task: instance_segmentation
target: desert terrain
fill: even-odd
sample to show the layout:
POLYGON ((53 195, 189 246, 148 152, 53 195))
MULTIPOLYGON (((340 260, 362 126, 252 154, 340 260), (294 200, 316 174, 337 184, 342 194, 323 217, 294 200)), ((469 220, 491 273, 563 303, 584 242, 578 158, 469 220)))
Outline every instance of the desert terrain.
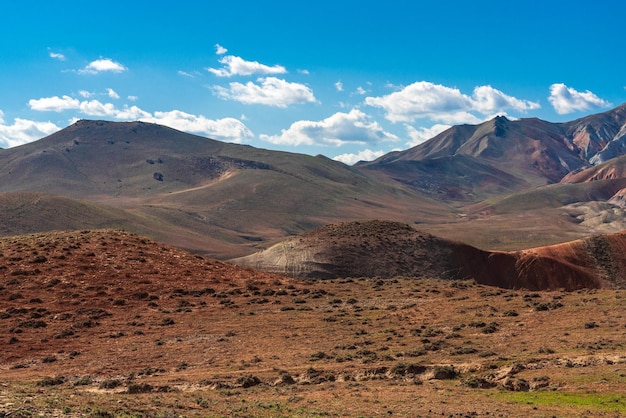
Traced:
POLYGON ((326 280, 296 279, 240 267, 195 255, 140 236, 117 230, 87 230, 26 235, 0 238, 0 334, 3 349, 0 355, 0 415, 7 417, 46 416, 142 417, 217 416, 619 416, 626 413, 626 376, 624 294, 623 289, 596 289, 533 291, 485 286, 470 280, 445 280, 428 277, 349 277, 326 280))

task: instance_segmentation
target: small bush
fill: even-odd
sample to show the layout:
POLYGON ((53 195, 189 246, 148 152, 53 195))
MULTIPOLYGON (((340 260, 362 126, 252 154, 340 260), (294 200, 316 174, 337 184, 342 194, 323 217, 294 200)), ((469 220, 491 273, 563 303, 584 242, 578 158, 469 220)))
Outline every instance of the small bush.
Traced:
POLYGON ((452 365, 448 366, 435 366, 434 370, 433 371, 433 378, 438 380, 453 379, 457 376, 458 373, 452 365))
POLYGON ((62 384, 66 381, 65 377, 61 376, 57 376, 55 377, 45 377, 41 380, 37 382, 37 386, 43 386, 41 387, 50 386, 54 386, 62 384))
POLYGON ((163 326, 167 326, 174 325, 175 323, 175 322, 172 318, 168 317, 164 318, 163 319, 161 322, 162 327, 163 326))
POLYGON ((243 375, 245 376, 240 376, 237 380, 237 384, 244 388, 247 388, 255 386, 261 384, 261 382, 259 378, 255 376, 251 375, 243 375))
POLYGON ((101 390, 102 389, 113 389, 118 387, 122 385, 121 381, 117 379, 105 379, 105 380, 101 382, 99 386, 101 390))
POLYGON ((127 393, 132 394, 136 394, 149 393, 153 391, 153 386, 147 383, 132 383, 128 385, 127 389, 127 393))

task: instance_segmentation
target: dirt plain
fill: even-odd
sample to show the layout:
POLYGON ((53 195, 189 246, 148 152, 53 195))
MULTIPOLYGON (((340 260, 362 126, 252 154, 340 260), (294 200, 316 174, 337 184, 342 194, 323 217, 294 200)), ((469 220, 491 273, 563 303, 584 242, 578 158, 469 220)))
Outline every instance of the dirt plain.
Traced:
POLYGON ((134 234, 113 230, 71 231, 0 238, 0 417, 61 416, 73 417, 286 416, 599 416, 612 417, 626 414, 626 290, 535 291, 503 289, 466 281, 416 277, 304 280, 260 272, 197 256, 134 234))

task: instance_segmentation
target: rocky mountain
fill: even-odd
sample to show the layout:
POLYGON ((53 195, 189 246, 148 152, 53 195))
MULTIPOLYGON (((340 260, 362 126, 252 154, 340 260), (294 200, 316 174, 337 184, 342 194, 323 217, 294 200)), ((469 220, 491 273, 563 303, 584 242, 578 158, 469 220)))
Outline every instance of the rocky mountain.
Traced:
POLYGON ((411 277, 420 276, 454 279, 475 279, 478 283, 508 288, 544 289, 617 288, 626 288, 626 232, 592 237, 557 245, 512 252, 486 251, 461 243, 440 238, 419 231, 406 224, 380 221, 367 221, 328 225, 277 244, 264 251, 231 261, 237 264, 251 267, 269 272, 304 278, 365 277, 391 278, 401 276, 411 277))
POLYGON ((559 182, 570 173, 598 164, 623 154, 626 149, 626 104, 609 111, 565 123, 552 123, 537 119, 510 120, 500 116, 479 125, 468 125, 454 126, 422 144, 405 151, 387 154, 372 162, 358 164, 361 169, 382 173, 416 190, 431 196, 464 202, 475 201, 559 182))

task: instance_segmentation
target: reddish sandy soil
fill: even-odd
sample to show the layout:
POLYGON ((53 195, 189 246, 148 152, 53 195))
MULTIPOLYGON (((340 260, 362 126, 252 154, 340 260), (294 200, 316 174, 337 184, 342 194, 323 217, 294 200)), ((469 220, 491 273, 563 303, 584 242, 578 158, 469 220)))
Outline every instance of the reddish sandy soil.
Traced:
POLYGON ((540 292, 494 288, 467 281, 401 277, 388 279, 350 278, 319 281, 295 279, 255 271, 200 257, 126 232, 103 230, 0 238, 0 416, 95 416, 99 417, 260 416, 617 416, 626 413, 626 321, 623 316, 626 294, 618 289, 540 292))

